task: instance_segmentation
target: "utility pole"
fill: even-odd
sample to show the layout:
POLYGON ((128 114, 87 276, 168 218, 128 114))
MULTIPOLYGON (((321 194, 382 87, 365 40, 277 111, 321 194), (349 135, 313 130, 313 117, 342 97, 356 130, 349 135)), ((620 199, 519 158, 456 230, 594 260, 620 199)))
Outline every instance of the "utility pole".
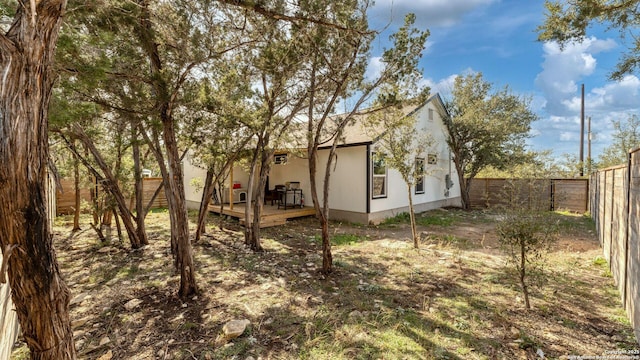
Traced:
POLYGON ((580 177, 584 177, 584 128, 585 122, 584 115, 584 84, 582 84, 581 87, 581 112, 580 116, 581 118, 580 141, 580 154, 579 159, 580 165, 579 163, 580 169, 580 177))

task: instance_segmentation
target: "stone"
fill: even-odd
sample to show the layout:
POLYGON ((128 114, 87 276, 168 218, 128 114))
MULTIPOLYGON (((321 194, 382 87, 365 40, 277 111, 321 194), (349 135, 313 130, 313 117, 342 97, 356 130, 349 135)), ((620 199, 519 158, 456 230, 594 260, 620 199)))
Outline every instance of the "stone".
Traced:
POLYGON ((240 320, 233 320, 226 323, 223 327, 223 332, 226 339, 229 340, 238 337, 243 334, 247 327, 250 323, 250 321, 246 319, 242 319, 240 320))
POLYGON ((116 249, 112 247, 108 246, 105 246, 101 248, 96 252, 101 253, 107 253, 113 251, 117 250, 116 249))
POLYGON ((77 295, 70 301, 70 305, 73 305, 78 304, 90 298, 90 297, 89 293, 82 293, 77 295))
POLYGON ((89 317, 84 317, 84 318, 73 320, 71 323, 72 328, 76 328, 81 327, 87 323, 89 319, 89 317))
POLYGON ((128 302, 124 304, 125 309, 129 311, 131 311, 138 307, 143 301, 139 299, 135 298, 128 301, 128 302))
POLYGON ((111 341, 109 337, 107 336, 106 336, 102 338, 99 343, 99 346, 103 346, 109 344, 111 341))
POLYGON ((515 327, 511 327, 509 331, 510 332, 510 336, 512 339, 516 339, 520 338, 520 330, 515 327))
POLYGON ((98 358, 98 360, 109 360, 113 358, 113 354, 111 350, 108 351, 108 352, 98 358))

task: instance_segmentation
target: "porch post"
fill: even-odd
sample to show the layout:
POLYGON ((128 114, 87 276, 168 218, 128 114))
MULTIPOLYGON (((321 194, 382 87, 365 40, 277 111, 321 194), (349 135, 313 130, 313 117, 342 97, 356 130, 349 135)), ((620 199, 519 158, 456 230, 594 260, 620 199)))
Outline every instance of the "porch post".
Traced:
POLYGON ((233 162, 230 163, 229 182, 229 199, 230 201, 229 208, 232 212, 234 204, 233 193, 233 162))

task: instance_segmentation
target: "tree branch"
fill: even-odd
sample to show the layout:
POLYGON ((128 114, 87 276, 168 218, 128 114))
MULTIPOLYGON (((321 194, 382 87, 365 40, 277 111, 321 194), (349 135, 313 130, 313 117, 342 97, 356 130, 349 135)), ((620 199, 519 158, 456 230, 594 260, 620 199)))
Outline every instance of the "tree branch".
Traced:
POLYGON ((364 31, 358 30, 320 19, 296 15, 293 16, 284 14, 264 7, 260 2, 252 0, 216 0, 218 2, 250 10, 269 18, 276 20, 288 21, 294 23, 300 21, 309 22, 335 29, 346 31, 352 31, 361 34, 369 34, 376 33, 373 31, 364 31))

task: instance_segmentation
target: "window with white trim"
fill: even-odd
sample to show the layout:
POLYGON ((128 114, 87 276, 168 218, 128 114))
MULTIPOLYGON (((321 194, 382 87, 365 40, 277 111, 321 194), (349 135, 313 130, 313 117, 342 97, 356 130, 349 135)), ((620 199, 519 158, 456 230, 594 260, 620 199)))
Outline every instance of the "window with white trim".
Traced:
POLYGON ((415 177, 416 175, 415 192, 417 194, 423 194, 425 191, 425 158, 416 158, 415 165, 415 177))
POLYGON ((386 163, 383 158, 377 158, 376 156, 372 156, 372 177, 371 181, 372 185, 372 198, 383 198, 387 196, 387 168, 386 163))

